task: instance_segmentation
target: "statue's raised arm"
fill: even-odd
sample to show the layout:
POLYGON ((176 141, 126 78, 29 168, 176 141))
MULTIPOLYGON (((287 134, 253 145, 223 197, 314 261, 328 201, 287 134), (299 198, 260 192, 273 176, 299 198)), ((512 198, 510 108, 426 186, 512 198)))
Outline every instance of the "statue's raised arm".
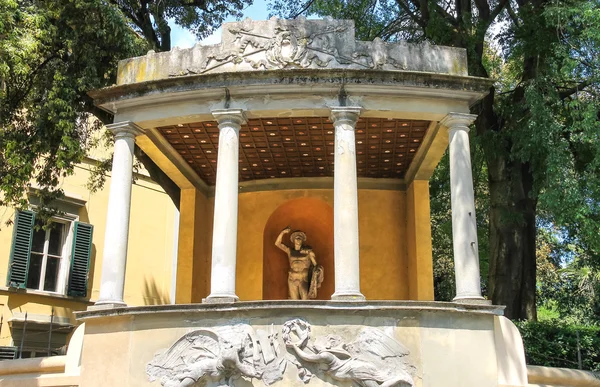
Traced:
POLYGON ((276 240, 275 245, 277 247, 283 251, 289 256, 290 255, 290 251, 289 247, 285 245, 282 241, 284 235, 289 233, 291 230, 290 226, 287 227, 281 231, 276 240))

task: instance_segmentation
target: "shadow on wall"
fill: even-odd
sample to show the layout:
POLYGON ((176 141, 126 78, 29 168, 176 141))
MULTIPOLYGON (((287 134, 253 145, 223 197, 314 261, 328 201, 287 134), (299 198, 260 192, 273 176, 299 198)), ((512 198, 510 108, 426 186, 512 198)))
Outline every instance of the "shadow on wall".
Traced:
POLYGON ((170 299, 169 295, 159 289, 153 277, 149 278, 151 279, 145 278, 144 283, 143 297, 145 305, 165 305, 170 304, 170 299))
MULTIPOLYGON (((301 230, 305 232, 307 236, 306 244, 310 245, 315 253, 318 264, 323 265, 325 278, 323 283, 318 292, 318 299, 329 300, 334 291, 334 265, 333 224, 334 220, 332 207, 322 200, 313 198, 301 198, 288 201, 277 208, 271 215, 266 224, 263 235, 263 300, 279 300, 288 298, 288 287, 287 283, 289 264, 286 254, 274 246, 278 235, 285 227, 290 226, 292 231, 301 230)), ((283 242, 291 248, 290 233, 284 236, 283 242)))

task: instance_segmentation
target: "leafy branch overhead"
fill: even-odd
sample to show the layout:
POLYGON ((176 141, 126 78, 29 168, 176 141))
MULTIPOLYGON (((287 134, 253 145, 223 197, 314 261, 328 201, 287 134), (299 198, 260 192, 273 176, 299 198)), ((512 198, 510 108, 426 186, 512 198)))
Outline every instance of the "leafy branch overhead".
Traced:
MULTIPOLYGON (((61 193, 60 186, 64 177, 73 173, 76 165, 86 157, 102 124, 112 123, 112 116, 94 106, 88 91, 113 84, 116 80, 117 63, 121 59, 142 55, 150 49, 169 51, 171 44, 169 21, 192 30, 200 38, 210 35, 229 14, 238 14, 247 1, 193 1, 189 0, 171 1, 36 0, 0 0, 0 176, 0 205, 21 208, 27 207, 27 188, 32 184, 39 188, 41 203, 46 206, 61 193)), ((144 167, 172 198, 175 205, 179 205, 179 189, 140 149, 136 149, 136 155, 144 167)), ((96 169, 96 176, 102 175, 107 169, 96 169)), ((111 165, 101 161, 100 167, 111 165)))
POLYGON ((99 124, 90 119, 90 114, 97 111, 87 94, 88 90, 105 86, 114 80, 118 58, 138 54, 141 42, 131 31, 120 13, 98 1, 1 1, 0 7, 0 77, 2 84, 0 91, 0 177, 0 205, 24 207, 27 187, 31 183, 41 187, 43 203, 60 193, 59 185, 65 176, 73 173, 75 165, 84 158, 92 133, 99 129, 99 124))
POLYGON ((125 0, 110 0, 110 4, 118 8, 128 20, 135 31, 147 41, 151 49, 158 51, 167 51, 171 49, 171 29, 168 21, 172 21, 176 24, 193 32, 199 40, 208 37, 221 23, 229 15, 240 17, 243 7, 251 3, 250 0, 145 0, 138 1, 125 0))

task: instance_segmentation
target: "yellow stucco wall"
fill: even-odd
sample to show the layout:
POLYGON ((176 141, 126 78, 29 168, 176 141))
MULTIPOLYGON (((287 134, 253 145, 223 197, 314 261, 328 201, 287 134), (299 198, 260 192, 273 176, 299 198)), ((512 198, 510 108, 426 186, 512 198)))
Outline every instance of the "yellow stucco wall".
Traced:
MULTIPOLYGON (((175 219, 176 210, 170 199, 159 186, 146 178, 140 177, 133 186, 129 238, 127 269, 124 300, 129 305, 145 305, 169 303, 171 282, 175 219)), ((0 229, 0 305, 4 322, 0 334, 0 345, 8 345, 10 341, 10 331, 7 322, 15 312, 50 316, 52 307, 55 307, 55 315, 68 318, 75 324, 72 312, 84 310, 98 298, 100 285, 106 214, 110 181, 109 176, 103 190, 92 194, 86 187, 89 176, 89 164, 83 163, 76 167, 75 174, 64 179, 61 186, 67 194, 84 199, 86 203, 79 211, 79 220, 94 225, 92 256, 88 287, 88 300, 76 300, 45 295, 13 293, 5 288, 13 230, 11 226, 4 226, 5 221, 14 217, 13 209, 0 207, 0 221, 3 225, 0 229)))
MULTIPOLYGON (((368 299, 396 300, 409 299, 407 248, 406 191, 382 190, 359 190, 359 217, 361 290, 368 299)), ((236 291, 241 300, 259 300, 263 298, 263 234, 269 217, 278 207, 292 199, 305 198, 317 198, 333 207, 333 190, 325 189, 294 189, 240 193, 239 198, 236 285, 236 291)), ((211 208, 205 213, 209 216, 196 218, 196 227, 206 229, 207 223, 212 223, 212 203, 211 208)), ((208 270, 204 278, 195 276, 194 281, 204 281, 211 276, 208 270)), ((210 262, 210 250, 207 257, 195 259, 210 262)), ((189 244, 180 237, 180 252, 183 244, 189 244)), ((206 297, 209 292, 208 288, 199 298, 206 297)))
POLYGON ((210 291, 211 249, 212 241, 211 237, 212 223, 212 201, 208 199, 197 190, 193 188, 181 190, 178 253, 176 303, 194 303, 201 302, 203 298, 209 295, 210 291))
POLYGON ((434 300, 432 250, 430 211, 429 182, 425 180, 415 180, 408 186, 406 203, 407 209, 407 242, 408 264, 408 280, 409 296, 411 300, 430 301, 434 300))

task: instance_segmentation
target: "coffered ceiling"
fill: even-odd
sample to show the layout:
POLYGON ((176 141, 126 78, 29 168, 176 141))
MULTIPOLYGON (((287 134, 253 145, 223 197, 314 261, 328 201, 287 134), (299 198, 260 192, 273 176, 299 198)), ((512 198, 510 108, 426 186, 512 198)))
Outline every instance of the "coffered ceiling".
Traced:
MULTIPOLYGON (((334 162, 334 128, 330 120, 324 117, 296 117, 292 118, 269 118, 251 119, 241 128, 240 135, 239 173, 240 181, 246 181, 272 178, 333 176, 334 162)), ((357 172, 359 177, 382 178, 402 178, 406 172, 421 144, 429 126, 429 121, 406 120, 379 118, 365 118, 359 120, 356 127, 357 172)), ((159 131, 176 150, 208 185, 215 185, 219 132, 216 121, 206 121, 179 125, 159 127, 159 131)))

